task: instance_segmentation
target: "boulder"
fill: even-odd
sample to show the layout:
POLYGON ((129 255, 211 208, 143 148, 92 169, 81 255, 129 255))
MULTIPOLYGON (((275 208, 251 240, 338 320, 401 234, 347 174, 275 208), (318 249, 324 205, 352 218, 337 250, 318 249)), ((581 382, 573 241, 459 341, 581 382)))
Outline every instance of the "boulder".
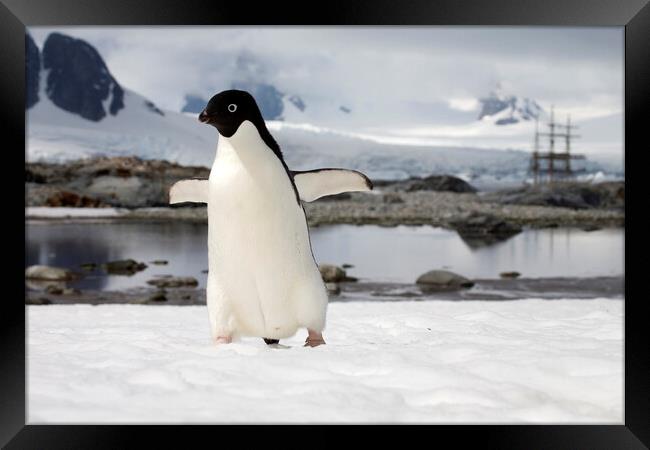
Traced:
POLYGON ((424 178, 413 177, 404 183, 406 192, 421 191, 456 192, 457 193, 472 193, 478 191, 472 185, 457 177, 446 175, 432 175, 424 178))
POLYGON ((520 273, 515 271, 510 271, 512 272, 504 272, 500 273, 500 277, 506 279, 514 279, 520 277, 521 275, 520 273))
POLYGON ((353 281, 357 281, 357 278, 347 276, 346 271, 342 268, 335 265, 329 264, 320 264, 319 267, 322 279, 327 283, 330 282, 337 283, 335 282, 353 281))
POLYGON ((108 262, 101 265, 104 270, 110 274, 131 275, 135 273, 143 270, 147 268, 146 264, 138 262, 132 259, 128 259, 126 260, 120 260, 108 262))
POLYGON ((195 278, 191 277, 175 277, 167 276, 153 279, 147 281, 147 285, 148 284, 161 288, 176 287, 193 286, 197 286, 198 282, 195 278))
POLYGON ((471 288, 474 284, 472 281, 462 276, 446 270, 433 270, 423 274, 417 278, 416 283, 424 286, 428 289, 445 290, 457 290, 463 288, 471 288))
POLYGON ((336 295, 340 294, 341 290, 340 286, 336 283, 329 283, 329 282, 324 284, 329 294, 336 295))
POLYGON ((57 267, 42 265, 34 265, 29 267, 25 271, 25 276, 27 279, 38 280, 62 281, 74 279, 75 277, 74 273, 66 269, 57 267))

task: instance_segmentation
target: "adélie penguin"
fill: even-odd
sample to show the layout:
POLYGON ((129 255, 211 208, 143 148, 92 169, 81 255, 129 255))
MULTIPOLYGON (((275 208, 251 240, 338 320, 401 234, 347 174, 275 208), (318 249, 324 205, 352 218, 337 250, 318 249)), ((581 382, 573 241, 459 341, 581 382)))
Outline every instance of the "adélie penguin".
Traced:
POLYGON ((194 202, 207 203, 208 217, 208 247, 209 267, 207 285, 207 305, 212 337, 217 344, 228 343, 241 336, 255 336, 263 338, 267 344, 273 344, 296 333, 299 328, 307 328, 308 335, 305 345, 316 346, 325 343, 322 334, 325 325, 328 299, 327 292, 312 253, 307 222, 302 202, 311 202, 321 197, 351 191, 370 191, 373 185, 366 176, 357 171, 327 168, 301 172, 289 170, 278 145, 268 130, 254 98, 246 91, 228 90, 213 96, 199 116, 201 122, 216 127, 219 134, 216 155, 208 180, 193 179, 176 182, 170 189, 170 203, 194 202))

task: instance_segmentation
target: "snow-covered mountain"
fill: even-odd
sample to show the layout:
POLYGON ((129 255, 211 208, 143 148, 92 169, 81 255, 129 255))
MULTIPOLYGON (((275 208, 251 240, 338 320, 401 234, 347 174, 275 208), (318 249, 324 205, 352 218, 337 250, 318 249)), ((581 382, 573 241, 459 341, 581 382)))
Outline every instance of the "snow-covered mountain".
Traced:
POLYGON ((541 117, 544 113, 543 109, 533 100, 526 98, 522 98, 512 95, 505 95, 497 88, 486 97, 479 99, 482 106, 478 119, 486 121, 487 120, 497 125, 507 125, 516 124, 522 121, 527 121, 534 120, 541 117))
MULTIPOLYGON (((198 122, 195 111, 183 113, 161 109, 150 100, 120 85, 95 49, 84 41, 54 33, 46 40, 42 53, 28 36, 26 41, 27 59, 27 123, 28 139, 27 160, 32 161, 62 161, 93 156, 135 156, 145 159, 163 159, 185 165, 210 166, 214 158, 218 134, 215 129, 198 122)), ((346 167, 363 171, 373 178, 402 178, 435 174, 457 175, 476 184, 499 180, 521 181, 527 175, 529 154, 523 151, 444 145, 409 145, 386 136, 369 133, 358 133, 306 124, 302 114, 310 108, 299 96, 280 92, 271 85, 247 85, 267 113, 275 111, 274 120, 267 120, 269 128, 280 145, 290 168, 300 170, 322 167, 346 167), (259 95, 260 88, 269 95, 259 95)), ((587 171, 593 174, 605 170, 601 165, 587 160, 587 171)), ((195 108, 205 106, 205 100, 197 96, 192 100, 195 108)), ((336 106, 339 115, 351 114, 350 108, 336 106)), ((503 109, 488 117, 505 114, 503 109)))

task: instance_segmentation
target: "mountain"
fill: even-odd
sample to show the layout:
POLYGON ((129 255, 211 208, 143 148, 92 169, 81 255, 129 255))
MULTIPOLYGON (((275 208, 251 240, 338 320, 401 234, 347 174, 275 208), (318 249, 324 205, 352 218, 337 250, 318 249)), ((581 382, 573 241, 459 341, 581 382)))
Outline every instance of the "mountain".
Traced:
MULTIPOLYGON (((196 116, 159 108, 150 100, 120 85, 96 50, 86 42, 53 32, 46 40, 41 53, 30 37, 26 37, 27 94, 26 99, 28 140, 27 161, 61 162, 92 156, 135 156, 145 159, 160 159, 185 165, 210 167, 214 159, 218 134, 215 129, 198 122, 196 116)), ((415 145, 397 144, 375 134, 360 134, 306 124, 303 113, 312 109, 297 95, 283 93, 269 83, 234 84, 253 92, 267 116, 276 118, 266 122, 281 147, 290 169, 302 170, 324 167, 345 167, 360 170, 377 179, 397 179, 435 174, 446 174, 459 176, 479 187, 484 182, 525 179, 530 155, 523 151, 473 148, 469 146, 415 145)), ((187 112, 194 114, 208 102, 198 96, 187 96, 187 112)), ((585 167, 590 174, 602 170, 602 166, 588 160, 585 167)), ((335 103, 334 111, 344 115, 351 114, 348 108, 335 103)), ((507 108, 496 112, 491 118, 509 112, 507 108)))
POLYGON ((540 118, 544 111, 535 101, 528 98, 521 98, 512 95, 508 96, 502 94, 498 89, 490 93, 487 97, 479 99, 482 106, 478 120, 488 120, 492 121, 497 125, 506 125, 515 124, 524 121, 528 121, 540 118))

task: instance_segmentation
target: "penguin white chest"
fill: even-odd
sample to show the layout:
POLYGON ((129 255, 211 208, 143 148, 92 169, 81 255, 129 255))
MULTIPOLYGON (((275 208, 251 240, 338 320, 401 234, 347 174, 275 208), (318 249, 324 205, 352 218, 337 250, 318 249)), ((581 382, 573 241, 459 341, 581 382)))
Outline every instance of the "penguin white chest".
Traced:
POLYGON ((231 138, 220 137, 215 161, 210 174, 208 212, 209 223, 208 242, 209 257, 208 302, 219 303, 217 308, 233 334, 252 335, 270 338, 283 338, 293 335, 300 326, 322 329, 324 325, 327 296, 311 251, 305 216, 290 179, 281 161, 265 143, 252 123, 245 121, 231 138))

